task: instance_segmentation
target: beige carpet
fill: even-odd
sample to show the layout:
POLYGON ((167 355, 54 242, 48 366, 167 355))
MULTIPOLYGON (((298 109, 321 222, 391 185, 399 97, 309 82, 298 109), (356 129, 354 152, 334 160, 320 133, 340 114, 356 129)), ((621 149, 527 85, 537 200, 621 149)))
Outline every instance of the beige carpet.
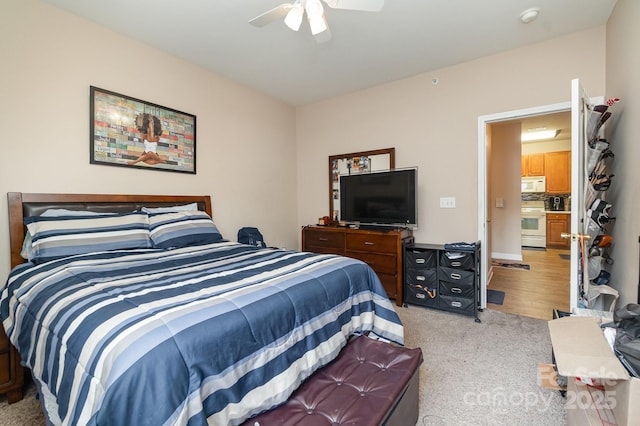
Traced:
MULTIPOLYGON (((410 347, 422 347, 424 360, 420 373, 420 414, 417 426, 550 425, 566 425, 564 401, 558 392, 540 388, 537 383, 537 363, 551 361, 551 346, 546 321, 486 310, 479 315, 483 323, 475 323, 473 318, 412 306, 406 308, 396 308, 405 326, 406 345, 410 347)), ((0 426, 39 426, 45 423, 35 396, 35 388, 32 384, 27 387, 26 397, 21 401, 8 406, 4 397, 0 397, 0 426)))
POLYGON ((474 323, 474 318, 413 306, 406 308, 396 308, 405 326, 405 344, 410 347, 422 347, 424 360, 420 373, 420 413, 417 426, 549 425, 566 425, 565 401, 558 392, 540 388, 537 383, 537 366, 539 362, 551 363, 551 344, 546 321, 488 310, 480 313, 481 323, 474 323))
POLYGON ((13 404, 8 404, 4 395, 0 396, 0 426, 37 426, 44 425, 45 421, 40 406, 39 402, 36 398, 36 386, 29 380, 25 387, 25 392, 23 400, 13 404))

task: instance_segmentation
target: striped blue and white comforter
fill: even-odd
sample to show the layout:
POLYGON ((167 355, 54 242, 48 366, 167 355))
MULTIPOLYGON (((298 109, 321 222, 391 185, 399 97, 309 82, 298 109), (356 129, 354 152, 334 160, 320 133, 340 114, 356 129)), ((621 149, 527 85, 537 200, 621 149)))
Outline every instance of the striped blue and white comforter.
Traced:
POLYGON ((403 328, 375 273, 361 261, 335 256, 256 248, 228 242, 166 251, 151 249, 94 253, 52 261, 36 266, 27 263, 12 270, 1 296, 0 309, 5 330, 20 353, 24 364, 30 368, 44 397, 47 416, 53 424, 109 425, 236 424, 252 415, 283 402, 306 377, 336 356, 350 335, 370 331, 386 339, 403 344, 403 328))

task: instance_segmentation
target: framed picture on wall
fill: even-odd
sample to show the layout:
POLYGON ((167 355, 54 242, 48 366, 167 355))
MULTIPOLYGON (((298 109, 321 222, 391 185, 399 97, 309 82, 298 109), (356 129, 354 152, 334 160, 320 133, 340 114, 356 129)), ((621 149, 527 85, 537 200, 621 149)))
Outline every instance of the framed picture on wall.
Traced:
POLYGON ((90 163, 145 169, 169 171, 196 174, 196 116, 180 111, 110 91, 90 86, 90 163))

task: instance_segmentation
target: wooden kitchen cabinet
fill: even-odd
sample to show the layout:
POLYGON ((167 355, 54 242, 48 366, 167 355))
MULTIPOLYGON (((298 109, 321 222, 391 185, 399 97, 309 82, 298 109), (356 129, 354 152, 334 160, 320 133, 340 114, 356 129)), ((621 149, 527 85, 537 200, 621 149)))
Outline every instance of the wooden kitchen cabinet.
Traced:
POLYGON ((561 233, 570 233, 570 214, 562 213, 547 213, 546 218, 546 242, 547 248, 570 249, 570 239, 565 239, 561 238, 561 233))
POLYGON ((521 171, 522 177, 533 176, 545 176, 545 157, 543 153, 539 153, 535 154, 522 155, 521 160, 521 171))
POLYGON ((544 153, 544 158, 546 182, 546 192, 549 194, 566 194, 571 192, 571 151, 559 151, 557 152, 550 152, 544 153))

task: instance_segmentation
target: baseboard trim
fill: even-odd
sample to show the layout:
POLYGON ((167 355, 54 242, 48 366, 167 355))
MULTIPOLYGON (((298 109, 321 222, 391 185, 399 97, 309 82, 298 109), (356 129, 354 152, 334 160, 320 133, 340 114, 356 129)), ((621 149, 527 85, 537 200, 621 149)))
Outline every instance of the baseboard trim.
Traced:
POLYGON ((494 260, 506 260, 522 262, 523 258, 521 253, 517 254, 509 253, 500 253, 492 252, 491 255, 491 259, 494 260))

